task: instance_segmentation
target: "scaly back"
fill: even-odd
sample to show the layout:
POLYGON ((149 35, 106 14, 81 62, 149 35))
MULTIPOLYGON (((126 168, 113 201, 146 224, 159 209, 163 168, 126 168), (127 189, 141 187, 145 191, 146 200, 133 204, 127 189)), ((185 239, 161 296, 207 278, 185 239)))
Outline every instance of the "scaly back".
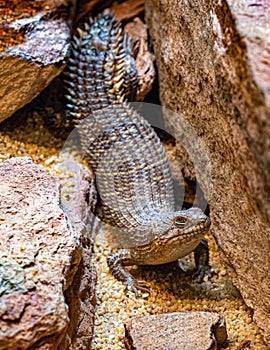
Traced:
POLYGON ((134 72, 130 72, 130 67, 135 67, 130 41, 123 32, 119 24, 110 12, 99 16, 96 20, 90 19, 83 29, 79 29, 73 39, 68 67, 69 80, 68 85, 68 96, 70 113, 74 119, 80 136, 82 148, 89 164, 95 172, 98 190, 101 200, 103 220, 119 230, 115 230, 118 245, 125 247, 136 246, 147 243, 163 233, 168 227, 168 217, 174 210, 174 200, 172 182, 169 166, 165 152, 159 139, 149 123, 138 113, 131 106, 127 101, 127 94, 130 95, 130 87, 136 88, 136 79, 134 79, 134 72))

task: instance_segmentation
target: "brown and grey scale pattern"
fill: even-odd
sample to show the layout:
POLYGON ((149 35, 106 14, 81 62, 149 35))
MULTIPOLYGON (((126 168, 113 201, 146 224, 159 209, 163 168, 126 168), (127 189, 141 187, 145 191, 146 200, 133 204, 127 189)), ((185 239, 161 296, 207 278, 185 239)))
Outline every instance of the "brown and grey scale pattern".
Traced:
MULTIPOLYGON (((95 172, 98 191, 101 199, 102 220, 109 224, 114 234, 114 241, 121 249, 109 257, 108 264, 113 274, 137 292, 138 289, 148 290, 144 284, 135 280, 125 269, 123 265, 142 264, 160 264, 176 260, 195 250, 207 250, 202 240, 209 227, 210 221, 199 208, 192 208, 186 211, 175 212, 172 181, 169 165, 161 142, 148 122, 128 104, 128 99, 137 92, 137 70, 133 53, 135 46, 122 30, 121 26, 111 13, 100 14, 96 19, 90 19, 74 34, 71 45, 71 56, 68 63, 68 102, 69 113, 74 120, 80 136, 82 148, 89 164, 95 172)), ((198 265, 208 264, 208 254, 202 253, 203 259, 197 258, 198 265)))

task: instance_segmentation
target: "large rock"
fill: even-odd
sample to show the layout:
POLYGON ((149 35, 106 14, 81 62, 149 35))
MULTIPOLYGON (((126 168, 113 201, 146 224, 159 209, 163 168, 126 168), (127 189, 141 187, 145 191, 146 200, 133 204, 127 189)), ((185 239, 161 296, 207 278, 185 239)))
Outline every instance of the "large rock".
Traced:
MULTIPOLYGON (((69 6, 62 10, 67 3, 65 0, 47 0, 49 1, 29 2, 25 2, 25 6, 14 6, 10 8, 7 1, 6 8, 1 11, 0 17, 3 13, 3 18, 0 18, 2 35, 0 43, 0 122, 7 118, 20 108, 31 101, 35 97, 64 69, 64 60, 67 54, 69 45, 68 41, 70 34, 70 24, 72 16, 69 6), (61 12, 57 9, 62 6, 61 12)), ((76 1, 72 0, 69 3, 74 5, 76 1)))
POLYGON ((226 344, 227 338, 226 326, 224 317, 216 313, 204 312, 175 312, 173 313, 161 314, 139 317, 134 317, 125 325, 126 335, 125 343, 127 349, 131 350, 135 349, 146 350, 168 350, 166 349, 175 350, 210 350, 216 350, 221 346, 226 344))
POLYGON ((88 182, 81 179, 79 189, 76 193, 76 200, 65 206, 69 208, 67 217, 60 204, 59 180, 44 171, 40 166, 34 164, 29 157, 11 159, 0 164, 0 233, 1 237, 0 252, 1 285, 0 296, 0 349, 58 349, 86 349, 90 346, 93 322, 95 273, 90 262, 92 250, 88 234, 92 216, 88 216, 90 206, 94 204, 95 197, 88 182))
POLYGON ((268 29, 270 10, 268 2, 253 3, 244 1, 206 1, 146 0, 146 15, 154 47, 160 79, 160 96, 162 104, 176 113, 167 113, 167 123, 178 139, 178 150, 187 149, 182 161, 189 155, 189 163, 182 165, 184 174, 192 180, 195 174, 209 202, 213 233, 218 243, 223 261, 226 265, 234 282, 241 292, 247 304, 254 308, 254 319, 264 331, 265 340, 270 343, 270 254, 270 141, 269 90, 270 86, 269 71, 270 34, 268 29))

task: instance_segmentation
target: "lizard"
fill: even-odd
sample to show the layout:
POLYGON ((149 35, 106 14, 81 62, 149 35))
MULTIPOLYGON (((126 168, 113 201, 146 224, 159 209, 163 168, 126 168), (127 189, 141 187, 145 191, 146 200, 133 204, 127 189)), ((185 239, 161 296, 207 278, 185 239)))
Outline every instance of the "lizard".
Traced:
POLYGON ((94 18, 89 17, 75 32, 71 41, 70 55, 67 65, 67 79, 66 83, 69 114, 74 121, 80 137, 81 146, 88 164, 94 172, 101 205, 100 219, 109 225, 118 248, 108 256, 107 263, 112 274, 138 295, 139 291, 149 293, 149 288, 145 282, 136 280, 125 267, 132 265, 157 265, 176 261, 194 251, 197 274, 201 281, 209 267, 209 255, 207 242, 203 236, 209 231, 210 220, 200 208, 194 207, 184 210, 175 210, 172 178, 166 154, 161 142, 151 125, 134 109, 128 100, 138 86, 134 45, 117 20, 111 12, 105 12, 94 18))

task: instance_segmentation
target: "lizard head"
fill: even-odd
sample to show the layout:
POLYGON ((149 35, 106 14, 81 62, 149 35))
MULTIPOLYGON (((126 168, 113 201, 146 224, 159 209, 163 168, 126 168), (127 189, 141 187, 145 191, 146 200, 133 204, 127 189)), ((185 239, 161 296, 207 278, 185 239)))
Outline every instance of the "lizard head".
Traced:
POLYGON ((171 241, 176 240, 186 241, 190 241, 190 244, 193 240, 195 241, 199 240, 206 234, 209 229, 210 221, 209 217, 205 215, 201 209, 196 207, 192 207, 192 208, 175 212, 171 215, 169 219, 170 223, 169 230, 167 231, 166 239, 171 241))
POLYGON ((183 210, 168 214, 167 213, 163 220, 164 226, 159 222, 158 226, 154 232, 160 231, 158 232, 162 234, 157 235, 154 239, 146 244, 143 252, 147 251, 147 260, 144 255, 144 264, 161 264, 176 261, 192 252, 198 246, 209 229, 210 223, 210 219, 205 215, 201 209, 194 207, 187 210, 183 210))
POLYGON ((201 241, 203 237, 209 229, 210 223, 210 219, 205 215, 201 209, 194 207, 187 210, 183 210, 175 212, 171 215, 166 220, 169 225, 169 229, 165 232, 167 233, 158 237, 156 241, 156 245, 162 250, 162 255, 167 258, 159 261, 175 261, 180 258, 185 256, 194 250, 198 245, 201 241))
POLYGON ((188 233, 194 231, 194 232, 199 231, 201 231, 205 233, 208 231, 210 225, 210 221, 209 217, 205 215, 201 209, 196 207, 193 207, 189 209, 176 212, 173 218, 173 225, 175 229, 179 229, 183 230, 183 233, 188 233))

